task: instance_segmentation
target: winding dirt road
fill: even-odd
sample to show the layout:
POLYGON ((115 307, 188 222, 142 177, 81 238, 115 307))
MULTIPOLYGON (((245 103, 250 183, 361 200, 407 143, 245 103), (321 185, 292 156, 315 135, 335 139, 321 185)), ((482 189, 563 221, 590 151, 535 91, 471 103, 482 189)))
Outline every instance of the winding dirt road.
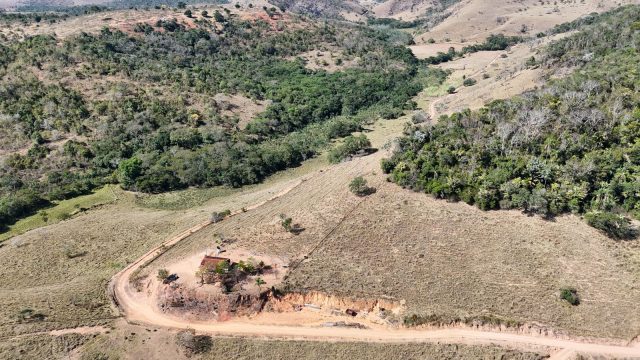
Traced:
MULTIPOLYGON (((574 357, 576 353, 631 358, 640 358, 640 347, 636 347, 587 342, 505 332, 482 331, 464 328, 427 329, 423 330, 382 328, 363 329, 308 326, 286 326, 255 324, 248 320, 235 320, 224 322, 197 322, 179 319, 168 316, 150 305, 150 301, 145 294, 137 292, 129 283, 130 276, 168 248, 210 225, 211 221, 206 221, 186 230, 164 242, 141 257, 114 276, 109 288, 113 301, 126 320, 133 323, 177 329, 193 329, 199 332, 227 336, 259 337, 276 339, 322 341, 405 343, 411 342, 442 343, 452 343, 472 345, 484 345, 493 344, 515 349, 530 350, 542 350, 550 353, 553 359, 566 359, 574 357)), ((268 200, 245 209, 250 211, 286 194, 299 185, 300 181, 268 200)), ((241 212, 235 212, 232 216, 241 212)))

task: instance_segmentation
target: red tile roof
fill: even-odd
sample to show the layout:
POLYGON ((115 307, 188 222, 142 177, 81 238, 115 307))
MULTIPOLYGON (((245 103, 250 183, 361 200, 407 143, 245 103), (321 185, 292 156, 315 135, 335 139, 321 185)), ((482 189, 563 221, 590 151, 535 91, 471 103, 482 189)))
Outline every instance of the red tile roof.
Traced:
POLYGON ((215 269, 218 265, 220 263, 225 262, 230 263, 230 259, 227 258, 217 257, 205 255, 205 256, 202 260, 200 266, 203 267, 209 267, 215 269))

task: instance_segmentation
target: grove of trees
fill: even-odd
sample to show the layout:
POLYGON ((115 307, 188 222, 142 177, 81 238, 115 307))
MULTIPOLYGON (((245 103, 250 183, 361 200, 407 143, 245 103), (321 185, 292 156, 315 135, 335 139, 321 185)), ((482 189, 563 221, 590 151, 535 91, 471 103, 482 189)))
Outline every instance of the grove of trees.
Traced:
POLYGON ((569 77, 549 82, 545 87, 508 100, 494 101, 478 111, 465 111, 440 118, 437 124, 414 125, 400 141, 400 148, 391 158, 383 161, 382 168, 399 185, 428 193, 442 199, 461 200, 485 210, 500 209, 518 209, 548 217, 566 213, 587 214, 587 222, 616 238, 629 238, 636 235, 625 214, 640 218, 640 75, 638 71, 640 36, 640 6, 628 6, 601 16, 597 20, 581 23, 579 32, 551 44, 542 62, 549 67, 579 67, 569 77))

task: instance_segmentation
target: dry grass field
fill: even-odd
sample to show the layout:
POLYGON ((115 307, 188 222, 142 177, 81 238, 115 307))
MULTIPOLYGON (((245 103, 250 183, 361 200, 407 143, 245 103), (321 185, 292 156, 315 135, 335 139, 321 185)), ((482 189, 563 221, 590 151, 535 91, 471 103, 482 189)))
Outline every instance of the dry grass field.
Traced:
MULTIPOLYGON (((444 95, 442 91, 434 94, 426 91, 419 95, 416 101, 436 118, 440 115, 461 111, 467 108, 476 109, 493 100, 508 98, 543 85, 547 77, 555 75, 538 66, 528 68, 525 61, 533 56, 539 59, 544 47, 554 40, 567 35, 561 34, 556 36, 530 40, 513 46, 505 51, 483 51, 467 54, 462 58, 436 65, 445 70, 450 70, 451 74, 441 89, 445 89, 451 86, 457 89, 453 94, 444 95), (472 86, 463 86, 464 78, 470 78, 478 82, 472 86)), ((465 44, 449 43, 445 44, 426 44, 410 46, 417 58, 424 58, 435 55, 439 51, 446 51, 445 47, 453 46, 458 50, 465 44)), ((562 68, 560 72, 568 70, 562 68)))
POLYGON ((553 1, 527 0, 490 1, 484 0, 463 0, 452 7, 452 15, 429 31, 416 38, 416 43, 420 44, 432 38, 439 42, 482 42, 488 35, 502 33, 509 35, 522 35, 525 29, 525 34, 532 35, 545 31, 560 23, 571 21, 581 16, 594 12, 602 12, 622 4, 635 3, 634 0, 607 1, 599 0, 575 0, 553 1))
MULTIPOLYGON (((79 16, 72 16, 66 20, 53 23, 33 23, 26 25, 0 27, 0 34, 9 37, 21 38, 25 36, 43 34, 55 34, 58 38, 63 39, 81 32, 96 33, 105 27, 121 30, 134 35, 133 29, 136 24, 144 22, 152 24, 159 20, 175 18, 188 27, 192 27, 195 20, 203 18, 200 13, 205 10, 212 14, 217 10, 227 9, 234 16, 246 19, 255 19, 259 18, 270 23, 275 27, 276 22, 268 17, 262 7, 271 5, 263 1, 234 1, 233 4, 217 5, 204 4, 190 7, 193 12, 192 19, 184 15, 185 10, 176 8, 164 7, 162 9, 148 8, 132 11, 128 9, 124 10, 115 10, 79 16), (236 3, 242 4, 240 9, 234 7, 236 3), (250 2, 254 8, 247 7, 250 2)), ((295 16, 285 14, 277 21, 284 22, 298 22, 295 16)))
POLYGON ((386 17, 398 19, 406 21, 410 21, 418 18, 434 6, 435 0, 414 0, 410 1, 394 0, 389 0, 377 3, 373 3, 372 13, 377 17, 385 18, 386 17))

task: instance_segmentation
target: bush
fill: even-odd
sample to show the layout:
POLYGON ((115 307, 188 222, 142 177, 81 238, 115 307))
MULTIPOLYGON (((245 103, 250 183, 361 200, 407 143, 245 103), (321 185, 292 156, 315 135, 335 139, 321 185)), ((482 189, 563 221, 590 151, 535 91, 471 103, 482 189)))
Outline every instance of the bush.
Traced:
POLYGON ((337 163, 343 160, 350 155, 356 154, 358 152, 369 148, 371 144, 366 135, 362 134, 358 136, 349 136, 345 138, 343 144, 336 147, 329 152, 329 160, 333 163, 337 163))
POLYGON ((383 119, 388 120, 396 119, 403 115, 403 111, 401 109, 390 107, 386 108, 385 108, 380 111, 380 115, 383 119))
POLYGON ((206 353, 210 351, 213 345, 213 342, 211 336, 203 335, 195 335, 195 330, 185 330, 179 332, 176 336, 176 340, 177 344, 183 348, 187 356, 206 353))
POLYGON ((637 235, 637 229, 633 227, 630 220, 623 216, 608 212, 590 212, 585 215, 585 219, 589 225, 603 232, 613 239, 634 239, 637 235))
POLYGON ((157 275, 158 280, 163 281, 168 278, 169 274, 169 272, 167 269, 163 268, 158 270, 157 275))
POLYGON ((454 94, 456 92, 456 88, 452 86, 451 86, 447 89, 447 93, 450 94, 454 94))
POLYGON ((382 159, 381 162, 381 168, 384 174, 390 174, 393 170, 395 167, 395 163, 392 161, 388 159, 382 159))
POLYGON ((471 78, 468 78, 463 81, 463 85, 468 87, 471 86, 475 85, 477 82, 476 80, 471 78))
POLYGON ((578 296, 577 294, 577 290, 573 288, 564 288, 560 289, 560 297, 561 299, 566 301, 570 304, 574 306, 575 306, 579 305, 580 301, 578 296))
POLYGON ((431 116, 423 111, 417 111, 412 117, 412 121, 414 124, 418 124, 431 121, 430 117, 431 116))
POLYGON ((374 188, 367 186, 367 182, 363 177, 359 176, 350 181, 349 188, 352 193, 358 196, 365 196, 375 192, 375 188, 374 188))
POLYGON ((526 61, 525 66, 529 68, 534 67, 538 64, 538 63, 534 56, 532 56, 526 61))
POLYGON ((281 221, 281 225, 287 232, 291 232, 293 228, 292 223, 292 218, 288 217, 284 214, 280 214, 281 221))
POLYGON ((210 219, 212 223, 216 223, 221 221, 225 219, 227 217, 231 215, 231 211, 228 209, 221 212, 213 212, 210 219))

